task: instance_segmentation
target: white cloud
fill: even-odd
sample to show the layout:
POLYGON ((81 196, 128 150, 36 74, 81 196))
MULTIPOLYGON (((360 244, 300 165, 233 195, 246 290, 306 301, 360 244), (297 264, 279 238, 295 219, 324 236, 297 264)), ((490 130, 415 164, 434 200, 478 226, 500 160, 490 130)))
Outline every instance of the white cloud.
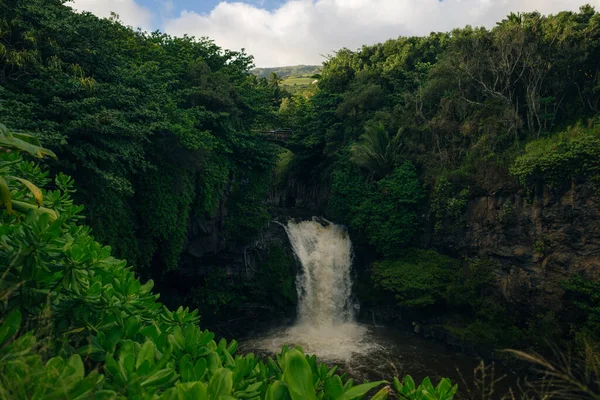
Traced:
POLYGON ((78 11, 88 11, 100 17, 110 17, 112 12, 118 14, 120 19, 125 25, 129 25, 136 28, 140 27, 146 30, 151 30, 153 15, 151 11, 146 8, 139 5, 133 0, 72 0, 71 7, 78 11))
MULTIPOLYGON (((255 5, 238 2, 233 3, 221 2, 208 15, 184 10, 178 17, 165 21, 164 29, 167 33, 175 35, 208 36, 222 47, 232 49, 244 48, 253 55, 257 66, 276 66, 320 63, 324 60, 321 54, 329 54, 343 47, 356 49, 365 44, 372 44, 400 36, 426 35, 433 31, 446 31, 467 25, 491 27, 511 12, 539 11, 545 14, 558 12, 562 10, 577 10, 580 5, 587 3, 600 7, 600 0, 443 0, 357 0, 289 0, 277 9, 268 11, 255 5)), ((77 2, 91 2, 91 0, 77 0, 77 2)))

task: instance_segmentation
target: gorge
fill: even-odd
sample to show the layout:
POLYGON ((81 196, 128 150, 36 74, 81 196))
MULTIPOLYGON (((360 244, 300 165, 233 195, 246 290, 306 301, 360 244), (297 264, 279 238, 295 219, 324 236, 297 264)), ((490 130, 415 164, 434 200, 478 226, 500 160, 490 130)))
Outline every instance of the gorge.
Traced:
POLYGON ((274 70, 254 75, 252 55, 222 48, 209 39, 135 30, 117 21, 75 11, 63 0, 0 0, 0 399, 262 399, 274 400, 425 399, 599 399, 600 385, 600 14, 591 6, 546 16, 536 12, 509 15, 490 29, 469 26, 419 37, 400 37, 355 49, 339 49, 308 77, 289 77, 288 81, 310 81, 310 87, 285 85, 274 70), (480 359, 523 382, 500 391, 480 359))

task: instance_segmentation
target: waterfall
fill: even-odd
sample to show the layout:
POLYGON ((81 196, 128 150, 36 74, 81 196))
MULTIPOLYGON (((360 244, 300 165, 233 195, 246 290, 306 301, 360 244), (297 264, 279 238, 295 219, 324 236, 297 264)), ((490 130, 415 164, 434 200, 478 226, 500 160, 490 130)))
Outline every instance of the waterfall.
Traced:
POLYGON ((354 321, 354 306, 351 301, 351 269, 353 254, 351 241, 345 229, 337 225, 330 223, 325 226, 314 220, 298 222, 290 221, 285 228, 295 254, 301 264, 301 271, 297 277, 298 305, 298 323, 315 327, 330 327, 336 324, 354 321))
POLYGON ((351 241, 345 229, 328 221, 324 224, 320 223, 323 219, 313 218, 313 220, 300 222, 290 221, 284 226, 295 254, 301 265, 296 282, 298 297, 298 321, 291 327, 277 329, 259 340, 247 344, 251 348, 257 348, 275 353, 280 351, 283 345, 300 346, 309 354, 315 354, 323 360, 338 362, 349 362, 355 355, 366 355, 378 345, 369 340, 367 327, 356 323, 354 313, 356 308, 351 299, 351 290, 352 286, 351 271, 353 253, 351 241))

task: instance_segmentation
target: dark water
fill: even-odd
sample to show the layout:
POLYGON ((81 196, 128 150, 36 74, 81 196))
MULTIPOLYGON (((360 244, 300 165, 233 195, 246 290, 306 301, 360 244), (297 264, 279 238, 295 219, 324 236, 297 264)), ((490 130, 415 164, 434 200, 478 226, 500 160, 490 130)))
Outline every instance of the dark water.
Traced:
MULTIPOLYGON (((429 375, 435 386, 442 377, 450 378, 452 382, 458 384, 461 395, 457 398, 464 398, 467 393, 465 384, 475 391, 475 370, 480 372, 481 359, 457 351, 439 342, 423 338, 413 333, 389 327, 360 324, 355 324, 364 334, 354 342, 357 352, 347 355, 348 347, 344 333, 340 333, 341 338, 320 338, 312 353, 306 345, 309 338, 292 335, 286 327, 258 329, 248 333, 245 339, 240 340, 240 350, 245 353, 251 352, 263 355, 271 355, 284 344, 302 346, 308 354, 315 353, 322 362, 339 365, 341 371, 358 381, 371 380, 391 380, 392 377, 410 375, 418 382, 429 375), (338 358, 332 354, 338 347, 342 353, 338 358), (319 350, 325 349, 326 357, 319 356, 319 350), (326 347, 329 340, 331 345, 326 347)), ((493 370, 495 379, 503 378, 496 384, 495 393, 491 398, 500 398, 516 385, 517 377, 503 366, 494 365, 493 370)), ((490 381, 491 365, 487 365, 488 385, 490 381)))

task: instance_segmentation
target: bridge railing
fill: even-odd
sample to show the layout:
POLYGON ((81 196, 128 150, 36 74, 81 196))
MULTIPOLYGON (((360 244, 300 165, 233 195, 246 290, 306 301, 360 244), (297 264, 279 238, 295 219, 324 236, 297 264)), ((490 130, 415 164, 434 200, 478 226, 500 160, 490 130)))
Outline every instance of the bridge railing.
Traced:
POLYGON ((277 129, 279 130, 261 131, 257 132, 264 136, 269 140, 271 140, 283 142, 287 142, 293 133, 294 132, 290 129, 277 129))

